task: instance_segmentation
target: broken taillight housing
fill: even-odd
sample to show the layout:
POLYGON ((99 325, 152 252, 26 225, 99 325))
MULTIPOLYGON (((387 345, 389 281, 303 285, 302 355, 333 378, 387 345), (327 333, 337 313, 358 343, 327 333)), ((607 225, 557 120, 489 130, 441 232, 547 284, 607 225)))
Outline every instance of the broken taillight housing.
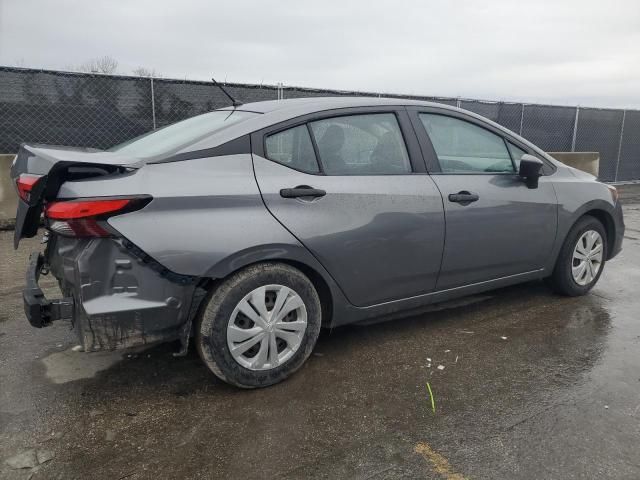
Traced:
POLYGON ((23 173, 18 176, 15 181, 19 197, 24 201, 28 203, 30 202, 31 194, 37 183, 43 176, 34 174, 25 174, 23 173))
POLYGON ((47 204, 45 208, 45 216, 48 220, 48 226, 50 230, 63 236, 86 237, 105 237, 114 236, 115 232, 107 225, 106 221, 109 217, 138 210, 147 205, 151 200, 151 196, 138 196, 134 197, 121 197, 78 199, 52 202, 47 204))

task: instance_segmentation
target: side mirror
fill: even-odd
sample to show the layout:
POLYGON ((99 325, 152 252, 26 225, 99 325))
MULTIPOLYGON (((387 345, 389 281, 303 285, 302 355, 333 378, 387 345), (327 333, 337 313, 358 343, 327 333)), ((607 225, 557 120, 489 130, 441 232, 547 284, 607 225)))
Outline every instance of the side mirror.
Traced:
POLYGON ((521 158, 518 175, 525 180, 525 182, 528 188, 533 189, 538 188, 538 181, 541 174, 541 170, 544 164, 541 160, 529 154, 524 154, 521 158))

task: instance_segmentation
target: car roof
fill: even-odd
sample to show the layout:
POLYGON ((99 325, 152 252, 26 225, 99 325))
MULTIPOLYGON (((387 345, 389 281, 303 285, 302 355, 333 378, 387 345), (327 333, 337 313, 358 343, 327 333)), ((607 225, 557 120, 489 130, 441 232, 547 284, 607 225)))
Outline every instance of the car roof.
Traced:
POLYGON ((496 128, 530 146, 551 163, 557 166, 559 162, 535 145, 526 139, 487 118, 466 110, 445 104, 404 98, 339 96, 329 97, 319 96, 291 99, 263 101, 243 104, 235 108, 231 106, 217 109, 230 112, 234 110, 252 112, 258 114, 253 117, 230 126, 194 144, 190 145, 177 153, 184 153, 212 148, 259 130, 294 118, 324 111, 357 107, 395 106, 399 107, 408 106, 419 106, 464 113, 496 128))
POLYGON ((454 110, 459 110, 457 108, 437 103, 399 98, 356 97, 336 96, 338 97, 314 97, 280 100, 265 101, 249 103, 236 107, 225 107, 217 110, 232 112, 234 110, 258 113, 256 116, 230 126, 194 144, 190 145, 178 153, 210 148, 217 146, 249 133, 301 116, 329 110, 358 107, 395 106, 426 106, 454 110))
POLYGON ((371 97, 364 97, 335 96, 333 97, 310 97, 256 102, 244 104, 237 109, 262 113, 268 113, 285 110, 303 110, 312 113, 330 109, 371 106, 407 106, 411 105, 422 106, 435 106, 439 107, 447 105, 439 103, 403 98, 371 97))

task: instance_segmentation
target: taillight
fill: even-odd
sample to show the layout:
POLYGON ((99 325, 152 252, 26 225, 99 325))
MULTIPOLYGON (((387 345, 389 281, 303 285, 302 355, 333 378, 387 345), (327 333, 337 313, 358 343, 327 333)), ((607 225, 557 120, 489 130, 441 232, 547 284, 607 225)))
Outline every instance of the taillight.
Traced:
POLYGON ((48 218, 58 220, 76 219, 106 214, 112 214, 126 207, 131 201, 131 199, 110 199, 108 200, 83 200, 61 201, 48 204, 45 211, 48 218))
POLYGON ((29 204, 31 193, 37 183, 42 177, 42 175, 28 174, 20 174, 16 179, 16 185, 20 198, 29 204))
POLYGON ((142 208, 149 203, 152 197, 144 196, 145 197, 81 199, 48 203, 45 208, 45 217, 49 219, 49 228, 53 231, 64 236, 87 237, 107 237, 112 236, 116 233, 107 226, 106 219, 112 216, 124 213, 128 213, 142 208))

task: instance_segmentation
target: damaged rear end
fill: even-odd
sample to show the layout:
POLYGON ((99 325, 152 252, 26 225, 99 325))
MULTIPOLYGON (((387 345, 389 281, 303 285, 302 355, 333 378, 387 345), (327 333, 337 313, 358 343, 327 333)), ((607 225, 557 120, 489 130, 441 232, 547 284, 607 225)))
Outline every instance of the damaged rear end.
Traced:
POLYGON ((85 351, 110 350, 175 339, 182 339, 185 352, 191 320, 199 302, 193 302, 198 278, 174 273, 163 267, 126 238, 108 222, 112 218, 141 210, 153 201, 153 197, 144 193, 122 196, 110 196, 102 193, 104 187, 136 174, 145 164, 139 160, 120 156, 116 153, 81 149, 24 145, 12 165, 11 174, 19 195, 14 242, 16 249, 21 239, 35 236, 42 221, 46 230, 44 236, 45 250, 32 253, 26 278, 27 284, 23 294, 25 310, 29 322, 36 328, 46 327, 56 320, 70 319, 85 351), (74 185, 82 185, 86 191, 86 183, 99 179, 102 187, 96 188, 95 196, 59 198, 58 193, 64 183, 67 191, 74 191, 74 185), (47 299, 38 285, 40 275, 50 273, 57 279, 63 298, 47 299))

